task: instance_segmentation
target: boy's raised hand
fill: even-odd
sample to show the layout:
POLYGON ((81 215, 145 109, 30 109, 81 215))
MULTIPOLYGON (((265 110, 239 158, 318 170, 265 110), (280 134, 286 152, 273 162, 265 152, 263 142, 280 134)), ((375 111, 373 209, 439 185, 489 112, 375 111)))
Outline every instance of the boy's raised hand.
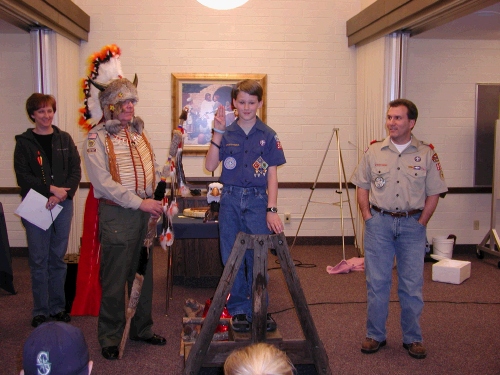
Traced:
POLYGON ((225 111, 225 107, 222 105, 220 105, 217 110, 214 117, 214 128, 219 129, 217 130, 225 131, 226 123, 225 111))

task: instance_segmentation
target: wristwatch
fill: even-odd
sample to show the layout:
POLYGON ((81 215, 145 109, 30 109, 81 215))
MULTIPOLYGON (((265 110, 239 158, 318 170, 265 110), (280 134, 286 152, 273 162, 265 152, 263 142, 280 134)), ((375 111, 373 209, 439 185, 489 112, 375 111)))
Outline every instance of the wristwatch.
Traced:
POLYGON ((266 209, 266 213, 267 212, 277 213, 278 211, 279 210, 275 207, 269 207, 266 209))

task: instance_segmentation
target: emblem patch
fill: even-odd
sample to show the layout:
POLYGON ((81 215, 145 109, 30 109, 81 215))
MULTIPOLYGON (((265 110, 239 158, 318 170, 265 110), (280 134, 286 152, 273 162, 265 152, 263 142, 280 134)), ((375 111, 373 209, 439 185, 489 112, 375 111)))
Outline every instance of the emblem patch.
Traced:
POLYGON ((420 156, 416 156, 414 159, 415 162, 420 162, 421 161, 421 157, 420 156))
POLYGON ((45 351, 40 351, 37 356, 37 361, 36 365, 38 369, 38 374, 50 374, 51 372, 51 363, 49 359, 49 353, 45 351))
POLYGON ((233 157, 227 157, 224 161, 224 167, 229 170, 231 170, 235 168, 236 166, 236 159, 233 157))
POLYGON ((274 136, 276 143, 277 149, 282 149, 282 146, 280 141, 276 133, 274 136))
POLYGON ((385 179, 381 177, 377 177, 374 182, 375 186, 380 189, 381 188, 385 185, 385 179))
POLYGON ((438 153, 434 153, 434 155, 432 157, 432 161, 436 163, 440 162, 439 161, 439 158, 437 154, 438 153))
POLYGON ((255 171, 254 176, 255 177, 265 176, 267 172, 267 170, 269 166, 267 162, 261 157, 259 157, 252 165, 255 171))

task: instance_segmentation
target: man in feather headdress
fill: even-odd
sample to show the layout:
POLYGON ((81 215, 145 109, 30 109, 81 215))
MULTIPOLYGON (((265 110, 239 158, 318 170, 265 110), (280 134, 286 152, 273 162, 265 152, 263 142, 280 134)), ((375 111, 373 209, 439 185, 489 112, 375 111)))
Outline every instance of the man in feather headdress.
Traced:
MULTIPOLYGON (((90 130, 84 148, 84 158, 89 178, 94 188, 94 195, 99 201, 99 225, 101 248, 100 273, 102 293, 98 324, 98 337, 102 350, 102 355, 107 359, 117 359, 119 355, 119 348, 126 322, 124 289, 126 284, 130 295, 150 217, 157 218, 162 214, 162 202, 152 198, 160 177, 152 148, 142 120, 135 116, 135 106, 138 101, 137 80, 133 83, 123 77, 104 83, 91 81, 100 91, 98 96, 104 119, 90 130)), ((152 259, 149 259, 136 312, 131 321, 130 330, 130 338, 154 345, 166 345, 166 339, 152 332, 152 259)))

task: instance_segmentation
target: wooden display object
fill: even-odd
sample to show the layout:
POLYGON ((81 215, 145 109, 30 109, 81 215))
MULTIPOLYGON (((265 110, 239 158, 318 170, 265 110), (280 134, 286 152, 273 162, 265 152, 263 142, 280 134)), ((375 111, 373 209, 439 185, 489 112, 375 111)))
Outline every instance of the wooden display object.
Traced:
POLYGON ((195 207, 191 208, 185 208, 183 211, 183 215, 188 217, 197 218, 204 218, 207 210, 210 208, 208 207, 195 207))
MULTIPOLYGON (((197 375, 203 366, 211 367, 222 365, 228 356, 234 349, 247 346, 251 343, 262 342, 266 341, 284 351, 294 364, 314 364, 319 375, 332 375, 326 351, 315 326, 292 259, 289 252, 284 233, 277 235, 251 235, 240 232, 237 237, 198 337, 192 346, 188 350, 184 373, 186 375, 197 375), (254 249, 253 290, 253 319, 251 333, 239 341, 212 341, 213 336, 228 296, 247 248, 254 249), (270 340, 273 335, 266 332, 267 306, 266 302, 267 280, 267 261, 269 249, 275 249, 304 335, 305 340, 270 340)), ((233 333, 233 338, 240 336, 233 333)))

